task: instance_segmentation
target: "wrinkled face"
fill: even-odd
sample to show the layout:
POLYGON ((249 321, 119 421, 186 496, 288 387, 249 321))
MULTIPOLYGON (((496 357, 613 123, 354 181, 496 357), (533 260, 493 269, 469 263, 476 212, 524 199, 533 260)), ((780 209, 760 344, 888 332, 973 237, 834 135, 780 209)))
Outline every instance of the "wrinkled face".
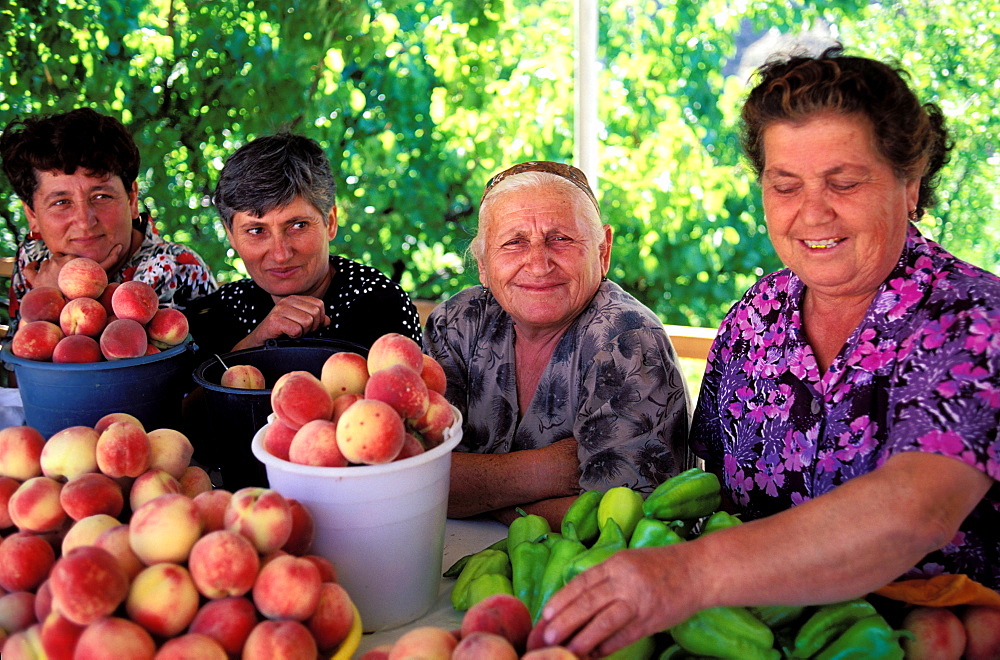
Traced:
POLYGON ((813 292, 833 296, 872 296, 900 258, 908 228, 907 212, 916 207, 920 180, 900 181, 887 161, 874 150, 870 122, 863 117, 837 114, 821 114, 801 123, 779 122, 765 129, 763 136, 765 168, 761 178, 764 208, 770 237, 779 257, 813 292))
POLYGON ((485 234, 483 255, 479 262, 480 280, 492 293, 522 331, 533 332, 562 329, 569 325, 591 300, 608 268, 610 259, 611 229, 605 225, 601 234, 603 241, 595 240, 582 215, 576 211, 576 199, 562 189, 543 186, 511 191, 495 204, 485 234))
POLYGON ((320 211, 299 196, 286 206, 271 211, 259 219, 244 212, 238 212, 234 215, 231 228, 227 233, 231 245, 238 253, 253 280, 276 299, 291 295, 308 295, 321 297, 329 283, 329 244, 336 234, 337 224, 335 207, 325 219, 320 211))
POLYGON ((127 190, 119 176, 97 177, 78 168, 72 176, 58 171, 36 172, 38 185, 33 198, 33 208, 23 204, 31 231, 39 234, 50 251, 57 255, 71 255, 87 257, 104 264, 115 245, 123 245, 122 260, 126 259, 131 243, 132 219, 138 217, 137 184, 133 183, 131 190, 127 190))

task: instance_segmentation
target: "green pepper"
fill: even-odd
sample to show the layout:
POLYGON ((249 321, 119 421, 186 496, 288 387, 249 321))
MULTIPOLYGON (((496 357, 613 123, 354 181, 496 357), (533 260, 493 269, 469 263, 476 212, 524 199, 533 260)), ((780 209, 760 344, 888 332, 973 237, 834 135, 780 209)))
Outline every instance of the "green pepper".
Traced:
POLYGON ((652 657, 655 651, 656 643, 653 636, 648 636, 639 639, 605 657, 605 660, 647 660, 652 657))
POLYGON ((760 619, 773 630, 782 628, 798 621, 805 609, 803 606, 795 606, 775 605, 773 606, 758 606, 749 608, 751 612, 760 619))
POLYGON ((743 523, 738 517, 727 512, 719 510, 713 513, 706 519, 702 526, 700 535, 704 535, 717 530, 735 526, 743 523))
POLYGON ((534 607, 541 585, 544 572, 550 553, 549 547, 545 543, 539 542, 523 542, 511 551, 510 558, 512 569, 512 584, 514 595, 520 599, 527 607, 530 613, 534 607))
POLYGON ((665 546, 684 541, 666 522, 650 518, 642 518, 638 522, 628 543, 629 548, 665 546))
POLYGON ((643 516, 643 496, 639 493, 626 486, 612 487, 605 493, 598 506, 597 516, 598 528, 603 529, 608 520, 615 520, 625 537, 626 541, 630 538, 637 523, 643 516))
POLYGON ((772 631, 746 608, 740 607, 721 606, 701 610, 685 621, 671 628, 670 632, 675 642, 691 653, 735 660, 777 660, 781 653, 773 647, 774 637, 772 631))
POLYGON ((822 606, 805 621, 796 635, 791 654, 793 658, 810 658, 857 621, 877 613, 874 607, 866 599, 859 598, 822 606))
POLYGON ((567 565, 578 555, 588 549, 581 542, 570 538, 562 538, 554 544, 550 550, 549 558, 543 572, 537 598, 531 611, 533 622, 537 621, 544 606, 554 593, 564 586, 565 580, 563 576, 567 565))
POLYGON ((662 653, 658 656, 658 660, 685 660, 694 657, 678 644, 673 643, 661 652, 662 653))
POLYGON ((882 660, 902 660, 905 654, 899 640, 911 634, 905 631, 897 631, 891 628, 888 623, 881 615, 875 614, 856 621, 819 654, 815 656, 815 660, 851 660, 855 659, 882 660))
POLYGON ((554 544, 564 537, 563 535, 557 532, 550 532, 542 537, 539 542, 543 543, 546 547, 550 549, 554 544))
POLYGON ((590 544, 599 536, 598 517, 598 506, 603 497, 604 493, 598 490, 588 490, 578 496, 566 511, 561 524, 561 532, 563 536, 571 536, 570 528, 575 526, 574 537, 586 545, 590 544))
POLYGON ((509 526, 507 538, 507 550, 510 551, 520 543, 526 541, 534 541, 551 531, 548 520, 542 516, 534 514, 527 514, 520 508, 515 509, 520 515, 511 522, 509 526))
POLYGON ((721 486, 718 478, 715 474, 696 468, 692 468, 662 482, 646 499, 643 505, 644 515, 662 520, 693 519, 709 515, 717 509, 721 502, 721 486))
POLYGON ((470 608, 480 601, 490 596, 502 593, 510 595, 513 595, 513 587, 511 578, 506 575, 498 573, 487 573, 476 577, 469 582, 467 593, 468 593, 467 608, 470 608))
POLYGON ((512 576, 510 561, 506 552, 493 549, 485 549, 472 556, 458 577, 451 593, 450 600, 455 610, 463 611, 469 608, 469 584, 477 577, 488 574, 498 574, 505 575, 508 579, 512 576))
POLYGON ((575 557, 566 567, 563 581, 568 582, 584 570, 601 563, 620 550, 627 548, 627 541, 619 526, 613 519, 608 519, 603 529, 600 536, 593 546, 575 557))
MULTIPOLYGON (((448 578, 457 578, 468 562, 476 553, 470 553, 460 558, 455 562, 443 573, 443 577, 448 578)), ((506 536, 483 549, 492 549, 506 551, 507 547, 507 538, 506 536)))

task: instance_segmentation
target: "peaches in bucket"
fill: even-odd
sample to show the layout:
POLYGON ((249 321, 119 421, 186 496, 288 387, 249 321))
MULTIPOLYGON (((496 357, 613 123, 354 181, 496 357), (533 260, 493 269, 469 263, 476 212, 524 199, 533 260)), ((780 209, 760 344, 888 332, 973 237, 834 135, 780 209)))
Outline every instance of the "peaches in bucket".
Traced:
POLYGON ((280 376, 271 390, 271 406, 276 419, 264 430, 263 446, 269 453, 284 460, 311 466, 344 467, 354 464, 384 464, 418 454, 441 443, 445 432, 455 421, 454 410, 444 397, 445 381, 443 369, 436 361, 423 353, 416 341, 397 333, 388 333, 374 342, 367 358, 352 352, 333 353, 323 364, 320 378, 307 371, 293 371, 280 376))

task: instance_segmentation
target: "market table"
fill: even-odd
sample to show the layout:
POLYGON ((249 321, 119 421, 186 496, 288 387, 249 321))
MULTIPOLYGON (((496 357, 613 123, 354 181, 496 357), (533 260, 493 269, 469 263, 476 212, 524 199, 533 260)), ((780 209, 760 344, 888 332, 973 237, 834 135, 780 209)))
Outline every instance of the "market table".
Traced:
MULTIPOLYGON (((442 572, 463 556, 476 552, 501 539, 507 534, 507 525, 491 519, 448 519, 446 523, 443 553, 442 572)), ((407 631, 422 626, 435 626, 450 630, 459 629, 464 612, 456 612, 450 604, 450 592, 456 580, 442 578, 440 582, 438 598, 427 613, 414 621, 395 628, 364 634, 354 657, 361 657, 365 652, 381 645, 390 645, 407 631)))

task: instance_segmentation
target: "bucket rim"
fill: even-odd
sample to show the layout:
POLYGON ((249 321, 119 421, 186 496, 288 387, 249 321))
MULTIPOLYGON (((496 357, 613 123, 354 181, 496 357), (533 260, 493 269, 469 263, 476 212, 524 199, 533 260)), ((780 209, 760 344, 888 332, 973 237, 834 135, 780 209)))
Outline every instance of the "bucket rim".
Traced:
POLYGON ((168 359, 184 352, 198 350, 192 335, 188 334, 184 341, 177 345, 154 354, 132 358, 116 360, 103 360, 99 362, 81 363, 58 363, 50 361, 33 360, 17 356, 13 354, 10 341, 4 343, 0 352, 0 362, 12 365, 16 373, 18 367, 28 367, 48 371, 72 372, 77 371, 97 371, 121 369, 149 364, 168 359))
POLYGON ((413 468, 435 461, 445 454, 450 454, 462 439, 462 428, 463 420, 461 412, 452 405, 455 421, 445 432, 445 438, 442 443, 431 449, 415 456, 383 464, 371 465, 352 465, 345 467, 326 467, 312 466, 294 463, 272 455, 263 446, 263 437, 268 426, 277 419, 273 413, 267 417, 269 423, 257 431, 252 440, 251 447, 254 456, 267 467, 304 477, 322 477, 338 479, 355 479, 369 476, 384 475, 413 468))

